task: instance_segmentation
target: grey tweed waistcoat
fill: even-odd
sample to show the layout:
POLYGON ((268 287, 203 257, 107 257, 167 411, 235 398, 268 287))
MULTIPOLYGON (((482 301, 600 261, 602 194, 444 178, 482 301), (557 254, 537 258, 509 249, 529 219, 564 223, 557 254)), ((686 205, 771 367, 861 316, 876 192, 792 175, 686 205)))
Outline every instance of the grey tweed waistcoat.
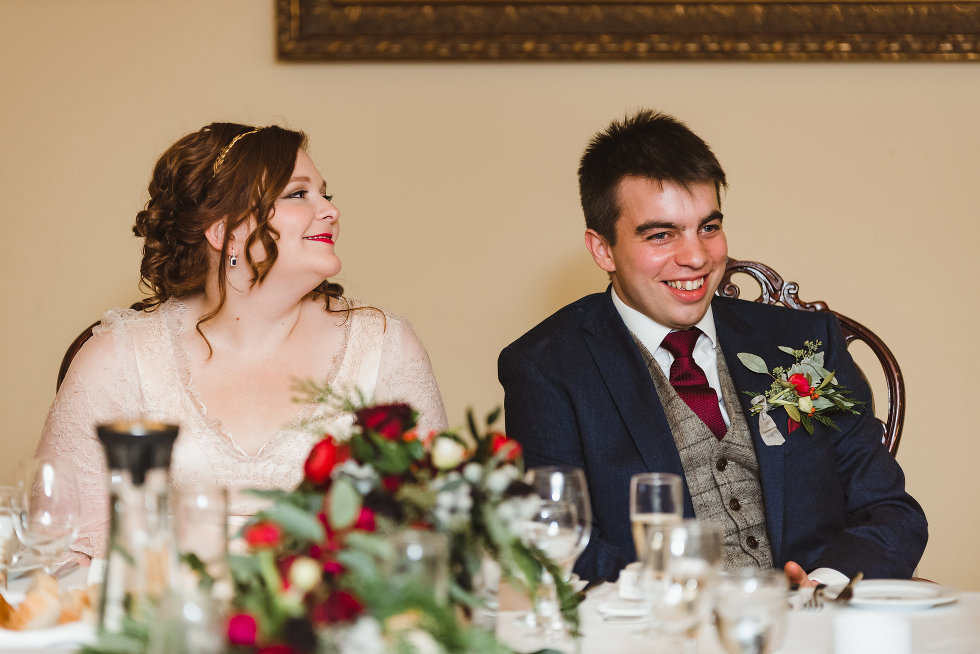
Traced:
POLYGON ((720 347, 716 347, 717 364, 724 402, 731 423, 725 436, 720 442, 677 393, 650 352, 634 336, 658 393, 679 454, 696 516, 699 520, 718 522, 724 529, 725 563, 728 568, 747 567, 773 567, 770 543, 767 532, 757 458, 750 433, 720 347))

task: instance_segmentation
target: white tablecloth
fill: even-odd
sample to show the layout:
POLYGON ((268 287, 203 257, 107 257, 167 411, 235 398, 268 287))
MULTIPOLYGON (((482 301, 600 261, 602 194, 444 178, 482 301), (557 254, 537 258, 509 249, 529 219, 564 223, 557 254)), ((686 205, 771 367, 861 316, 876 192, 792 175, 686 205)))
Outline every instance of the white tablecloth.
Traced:
MULTIPOLYGON (((920 610, 878 610, 828 607, 818 611, 790 611, 787 616, 786 635, 780 654, 834 654, 834 621, 839 617, 873 620, 883 614, 909 622, 912 632, 912 654, 980 654, 980 592, 960 593, 957 603, 920 610)), ((590 596, 580 607, 583 636, 577 651, 581 654, 650 654, 656 650, 652 641, 634 635, 645 623, 634 621, 604 621, 595 608, 600 598, 590 596)), ((499 617, 497 633, 501 639, 519 651, 530 652, 545 646, 541 640, 531 637, 515 621, 521 612, 504 610, 499 617)), ((699 644, 699 654, 725 654, 713 628, 706 627, 702 632, 699 644)))

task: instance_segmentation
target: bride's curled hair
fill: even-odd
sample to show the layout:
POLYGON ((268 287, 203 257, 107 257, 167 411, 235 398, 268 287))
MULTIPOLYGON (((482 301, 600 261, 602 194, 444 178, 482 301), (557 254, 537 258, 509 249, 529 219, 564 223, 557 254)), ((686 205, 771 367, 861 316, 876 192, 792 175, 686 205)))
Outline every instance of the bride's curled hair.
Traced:
MULTIPOLYGON (((133 230, 136 235, 145 239, 141 269, 141 284, 150 294, 146 301, 149 306, 155 306, 169 299, 204 290, 209 267, 209 247, 205 232, 215 221, 226 221, 218 268, 219 304, 201 319, 199 325, 214 316, 224 304, 230 234, 245 221, 254 220, 254 228, 235 254, 246 262, 252 273, 252 285, 261 284, 276 260, 278 233, 270 223, 275 202, 288 183, 295 165, 297 151, 308 146, 305 133, 276 126, 256 127, 232 123, 213 123, 178 140, 157 160, 148 189, 149 201, 137 215, 133 230), (266 256, 261 262, 252 260, 251 247, 257 240, 262 243, 266 256)), ((343 288, 325 280, 311 293, 322 298, 330 310, 330 298, 340 298, 343 288)))

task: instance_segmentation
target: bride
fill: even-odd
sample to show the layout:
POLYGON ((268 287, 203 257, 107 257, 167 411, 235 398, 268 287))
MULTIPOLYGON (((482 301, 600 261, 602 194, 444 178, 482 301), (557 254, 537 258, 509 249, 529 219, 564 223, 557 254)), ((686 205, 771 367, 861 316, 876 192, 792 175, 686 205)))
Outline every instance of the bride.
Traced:
POLYGON ((86 559, 104 558, 108 520, 106 463, 93 427, 98 423, 137 416, 178 424, 181 430, 174 448, 171 478, 176 487, 213 483, 232 489, 229 514, 240 523, 259 506, 235 488, 293 488, 302 478, 303 460, 319 435, 299 428, 299 422, 350 424, 338 407, 295 404, 296 380, 326 381, 334 391, 353 399, 360 393, 378 402, 403 401, 418 409, 420 433, 446 427, 445 409, 425 350, 407 321, 343 296, 341 286, 327 281, 342 269, 335 247, 340 235, 339 212, 307 151, 305 134, 275 126, 257 127, 215 122, 180 139, 163 154, 154 168, 146 208, 138 213, 133 231, 145 240, 141 270, 142 284, 150 291, 145 311, 110 309, 74 359, 47 417, 37 455, 70 460, 79 480, 84 510, 81 533, 71 549, 86 559))

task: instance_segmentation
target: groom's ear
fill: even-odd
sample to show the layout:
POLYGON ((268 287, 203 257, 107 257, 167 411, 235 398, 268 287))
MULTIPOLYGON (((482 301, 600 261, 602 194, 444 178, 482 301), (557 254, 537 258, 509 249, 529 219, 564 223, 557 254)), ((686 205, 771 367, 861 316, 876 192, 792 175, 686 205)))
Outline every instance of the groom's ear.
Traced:
POLYGON ((600 268, 608 273, 613 273, 616 269, 611 247, 605 238, 593 229, 587 229, 585 233, 585 245, 590 252, 595 262, 600 268))

